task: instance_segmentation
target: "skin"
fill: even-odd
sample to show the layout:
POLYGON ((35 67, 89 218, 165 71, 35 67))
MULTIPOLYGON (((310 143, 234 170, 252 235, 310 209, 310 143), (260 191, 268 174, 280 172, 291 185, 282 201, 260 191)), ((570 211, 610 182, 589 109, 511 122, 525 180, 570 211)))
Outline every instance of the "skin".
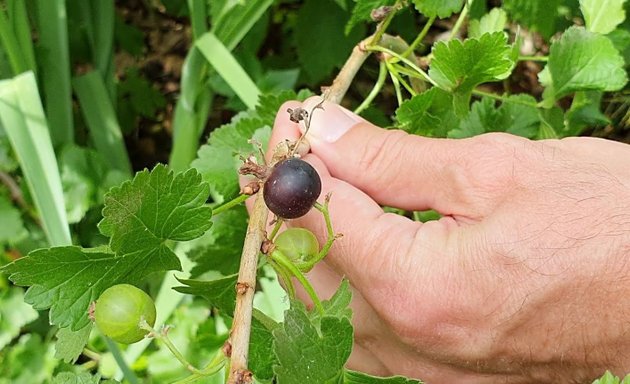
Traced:
MULTIPOLYGON (((630 371, 630 164, 630 145, 592 138, 533 141, 499 132, 461 140, 423 138, 376 127, 341 107, 324 102, 323 110, 315 110, 307 137, 311 152, 303 157, 317 169, 323 182, 322 195, 331 192, 330 212, 335 231, 343 234, 326 258, 307 275, 322 298, 328 298, 344 276, 352 283, 356 342, 348 367, 381 376, 399 374, 422 379, 429 383, 589 383, 608 369, 619 375, 630 371), (409 210, 435 209, 443 216, 440 220, 422 223, 382 211, 381 204, 409 210)), ((289 101, 278 111, 269 148, 286 139, 295 140, 301 135, 301 126, 290 121, 287 108, 303 107, 309 111, 321 99, 312 97, 303 104, 289 101)), ((327 235, 321 214, 314 209, 304 217, 290 221, 286 225, 309 228, 323 244, 327 235)))

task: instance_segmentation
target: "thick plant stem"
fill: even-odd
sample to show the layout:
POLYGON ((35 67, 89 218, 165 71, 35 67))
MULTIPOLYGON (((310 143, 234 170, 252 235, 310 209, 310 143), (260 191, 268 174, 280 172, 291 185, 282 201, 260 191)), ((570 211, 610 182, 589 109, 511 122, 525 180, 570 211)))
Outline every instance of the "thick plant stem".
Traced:
POLYGON ((358 71, 362 66, 365 61, 370 54, 371 53, 363 48, 374 39, 370 36, 359 43, 355 46, 350 56, 334 80, 331 86, 325 89, 322 94, 323 98, 328 101, 337 104, 341 102, 351 83, 358 71))
POLYGON ((258 191, 247 230, 246 238, 244 243, 236 289, 237 293, 233 324, 230 335, 231 350, 230 371, 227 384, 240 384, 252 382, 252 374, 247 368, 254 294, 255 290, 258 259, 261 245, 265 238, 265 228, 268 215, 268 211, 264 202, 262 190, 258 191))
POLYGON ((368 46, 378 44, 394 16, 399 9, 400 4, 396 3, 391 11, 383 21, 379 23, 374 34, 359 42, 354 48, 351 54, 333 81, 332 85, 322 92, 322 97, 328 101, 336 104, 340 104, 349 87, 357 73, 371 52, 366 51, 365 47, 368 46))

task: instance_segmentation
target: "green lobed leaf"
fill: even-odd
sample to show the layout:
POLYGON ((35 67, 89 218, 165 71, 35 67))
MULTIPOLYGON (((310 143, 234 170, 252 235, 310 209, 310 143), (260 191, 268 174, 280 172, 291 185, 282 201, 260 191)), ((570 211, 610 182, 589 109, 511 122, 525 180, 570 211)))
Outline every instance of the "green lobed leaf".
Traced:
POLYGON ((630 374, 629 374, 622 380, 607 370, 602 376, 602 377, 594 381, 593 380, 593 384, 630 384, 630 374))
POLYGON ((281 325, 274 321, 263 313, 255 309, 252 321, 249 352, 249 366, 255 376, 259 380, 272 380, 274 375, 273 368, 278 362, 273 350, 273 331, 281 325))
POLYGON ((610 119, 601 111, 600 107, 603 93, 595 91, 587 92, 576 92, 572 102, 571 107, 567 112, 564 129, 558 133, 562 137, 580 135, 585 128, 589 127, 602 126, 610 123, 610 119))
POLYGON ((179 259, 166 244, 166 240, 186 241, 202 235, 211 225, 211 209, 204 206, 209 189, 194 169, 176 176, 164 166, 158 165, 150 173, 146 170, 138 173, 135 178, 113 189, 105 195, 104 217, 99 226, 103 234, 110 237, 110 251, 96 248, 88 249, 77 247, 59 247, 37 250, 3 268, 4 272, 9 274, 9 278, 18 285, 30 286, 24 299, 38 309, 50 309, 50 320, 52 324, 78 331, 88 324, 87 311, 89 304, 97 298, 103 290, 112 285, 123 282, 136 283, 152 273, 166 270, 181 269, 179 259))
POLYGON ((245 207, 237 207, 229 210, 213 218, 213 225, 208 245, 192 249, 188 254, 189 259, 197 263, 191 271, 191 277, 195 278, 208 271, 217 271, 224 275, 230 275, 238 271, 247 222, 248 215, 245 207))
POLYGON ((490 12, 481 17, 481 19, 476 19, 470 20, 468 28, 468 36, 472 38, 478 38, 487 33, 499 32, 504 30, 507 24, 507 14, 502 8, 493 8, 490 12))
POLYGON ((209 302, 211 306, 228 315, 232 316, 235 306, 236 294, 235 287, 237 282, 238 274, 233 274, 228 276, 222 277, 212 280, 178 279, 179 282, 186 286, 175 287, 174 289, 179 292, 203 297, 209 302))
POLYGON ((352 10, 352 14, 344 29, 345 34, 348 35, 357 24, 367 21, 371 21, 371 11, 382 6, 391 6, 395 4, 397 0, 354 0, 356 4, 352 10))
POLYGON ((343 383, 346 384, 422 384, 423 382, 418 380, 406 378, 401 376, 387 377, 376 377, 363 373, 349 370, 345 370, 343 383))
POLYGON ((299 302, 293 302, 290 309, 285 312, 285 320, 282 326, 273 331, 274 340, 273 347, 279 363, 274 368, 279 383, 330 384, 340 382, 343 375, 344 365, 350 355, 353 343, 353 331, 351 323, 347 317, 323 316, 317 325, 309 316, 303 303, 299 302))
POLYGON ((564 113, 562 109, 557 106, 552 107, 554 108, 546 109, 540 109, 539 112, 540 121, 539 130, 537 135, 537 139, 555 139, 559 138, 558 132, 561 132, 564 128, 564 113))
POLYGON ((256 130, 263 128, 270 129, 261 119, 246 117, 231 123, 226 124, 214 130, 206 145, 201 146, 198 152, 198 158, 193 161, 191 165, 200 172, 203 178, 210 186, 210 193, 215 203, 219 204, 236 197, 239 191, 238 176, 238 168, 243 161, 239 159, 239 155, 246 156, 256 151, 248 141, 253 135, 256 130))
POLYGON ((435 44, 432 51, 434 56, 430 67, 429 74, 440 88, 453 93, 456 113, 461 116, 467 112, 471 93, 476 86, 485 82, 501 80, 509 76, 514 65, 511 55, 512 48, 507 43, 507 37, 502 31, 489 34, 484 34, 479 39, 453 40, 446 42, 439 42, 435 44))
POLYGON ((504 0, 502 8, 506 11, 512 20, 523 25, 532 31, 539 32, 543 37, 547 39, 553 35, 556 31, 559 17, 558 9, 564 0, 504 0))
POLYGON ((447 132, 457 126, 458 120, 453 111, 453 100, 450 94, 436 87, 434 87, 405 101, 396 111, 397 128, 402 129, 411 134, 433 137, 446 137, 447 132))
POLYGON ((316 83, 321 81, 336 68, 340 68, 348 57, 354 47, 363 36, 363 28, 356 27, 351 29, 348 34, 344 34, 344 28, 349 15, 332 0, 306 0, 298 12, 295 36, 298 59, 302 68, 311 82, 316 83))
MULTIPOLYGON (((322 305, 324 309, 324 316, 332 316, 334 317, 351 319, 352 315, 352 311, 349 307, 352 298, 352 294, 350 288, 350 284, 348 280, 344 279, 337 290, 330 299, 322 301, 322 305)), ((319 312, 312 312, 312 317, 315 318, 319 316, 319 312)))
POLYGON ((74 373, 76 372, 60 372, 52 379, 52 384, 116 384, 120 382, 113 380, 105 380, 101 381, 101 378, 99 374, 93 376, 88 372, 74 373))
POLYGON ((413 0, 416 9, 421 13, 428 17, 434 17, 445 18, 449 17, 454 13, 461 11, 465 0, 413 0))
MULTIPOLYGON (((605 36, 610 39, 615 47, 621 54, 627 66, 630 64, 630 31, 624 28, 618 28, 605 36)), ((2 155, 1 154, 1 147, 0 150, 0 160, 2 155)), ((1 144, 1 136, 0 138, 0 146, 1 144)))
POLYGON ((273 369, 276 374, 279 383, 339 383, 343 376, 343 367, 349 356, 352 349, 353 339, 353 331, 351 323, 351 311, 348 307, 351 300, 351 294, 349 282, 345 279, 333 296, 328 300, 323 302, 324 314, 315 311, 307 312, 303 302, 292 302, 290 307, 285 313, 285 320, 280 326, 273 330, 273 347, 278 363, 273 369))
POLYGON ((547 65, 539 75, 539 79, 546 88, 543 96, 548 107, 555 101, 571 93, 578 91, 596 90, 603 91, 613 91, 621 89, 627 82, 628 78, 624 68, 624 60, 607 37, 588 31, 582 27, 573 26, 567 29, 560 39, 553 42, 550 48, 549 60, 547 65))
POLYGON ((164 252, 177 258, 164 244, 164 240, 186 241, 201 236, 211 225, 212 210, 204 205, 208 197, 208 184, 201 182, 201 175, 194 169, 175 175, 165 165, 158 165, 150 172, 146 170, 137 173, 134 179, 110 190, 104 197, 103 219, 99 224, 99 228, 103 234, 110 237, 110 246, 116 253, 129 253, 160 248, 164 252))
POLYGON ((461 120, 458 128, 449 131, 448 137, 453 138, 462 138, 471 137, 488 132, 506 132, 525 137, 534 138, 538 132, 540 121, 538 110, 535 106, 537 101, 530 95, 522 94, 509 96, 499 107, 495 107, 495 100, 488 98, 483 98, 472 105, 470 114, 461 120))
POLYGON ((74 363, 82 353, 90 335, 92 328, 92 324, 90 324, 77 331, 73 331, 69 328, 60 328, 56 335, 57 339, 55 346, 55 358, 62 360, 68 363, 74 363))
POLYGON ((36 250, 8 265, 2 269, 16 285, 29 286, 24 300, 39 310, 50 308, 50 323, 62 327, 70 327, 74 331, 79 330, 89 324, 88 316, 88 307, 105 289, 112 285, 125 282, 132 283, 139 281, 151 273, 159 271, 177 269, 181 268, 178 260, 167 247, 141 250, 120 256, 108 252, 71 246, 36 250))
POLYGON ((592 32, 604 34, 604 35, 612 32, 620 24, 625 20, 624 0, 580 0, 579 2, 581 11, 584 16, 586 27, 586 29, 592 32))
POLYGON ((12 287, 0 292, 0 351, 11 342, 14 338, 18 336, 22 327, 30 323, 38 318, 38 313, 29 305, 24 302, 24 298, 23 289, 16 287, 12 287))

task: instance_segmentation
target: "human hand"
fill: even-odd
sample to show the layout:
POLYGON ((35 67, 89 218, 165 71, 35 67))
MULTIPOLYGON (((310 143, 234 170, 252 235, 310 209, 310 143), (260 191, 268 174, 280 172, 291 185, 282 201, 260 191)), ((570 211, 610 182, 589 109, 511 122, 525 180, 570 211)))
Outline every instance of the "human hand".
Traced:
MULTIPOLYGON (((309 278, 322 298, 330 296, 343 276, 349 279, 354 289, 355 347, 349 362, 351 368, 379 375, 398 374, 420 378, 429 383, 498 383, 589 382, 609 368, 618 374, 630 371, 630 178, 630 145, 592 138, 532 141, 506 134, 488 134, 464 140, 431 139, 380 129, 338 106, 325 102, 322 110, 315 110, 307 137, 312 151, 303 158, 315 166, 322 179, 323 195, 331 191, 330 212, 335 231, 343 234, 326 258, 309 273, 309 278), (434 209, 443 215, 442 219, 421 224, 396 214, 384 213, 380 204, 410 210, 434 209)), ((275 122, 270 148, 281 140, 299 138, 300 126, 290 121, 286 109, 301 106, 309 111, 321 99, 312 97, 303 104, 291 101, 282 106, 275 122)), ((320 213, 313 211, 286 224, 308 228, 323 242, 327 234, 320 213)))

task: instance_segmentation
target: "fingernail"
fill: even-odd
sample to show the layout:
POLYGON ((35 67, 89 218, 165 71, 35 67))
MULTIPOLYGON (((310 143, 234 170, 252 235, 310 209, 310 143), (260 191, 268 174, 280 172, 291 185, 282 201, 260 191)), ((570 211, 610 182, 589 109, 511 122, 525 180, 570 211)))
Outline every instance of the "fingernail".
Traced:
POLYGON ((361 117, 351 112, 336 104, 325 102, 320 106, 324 109, 317 108, 313 109, 322 99, 319 97, 312 97, 304 102, 303 108, 307 110, 311 115, 310 126, 307 136, 311 141, 318 140, 332 143, 336 141, 355 125, 360 122, 364 121, 361 117))

